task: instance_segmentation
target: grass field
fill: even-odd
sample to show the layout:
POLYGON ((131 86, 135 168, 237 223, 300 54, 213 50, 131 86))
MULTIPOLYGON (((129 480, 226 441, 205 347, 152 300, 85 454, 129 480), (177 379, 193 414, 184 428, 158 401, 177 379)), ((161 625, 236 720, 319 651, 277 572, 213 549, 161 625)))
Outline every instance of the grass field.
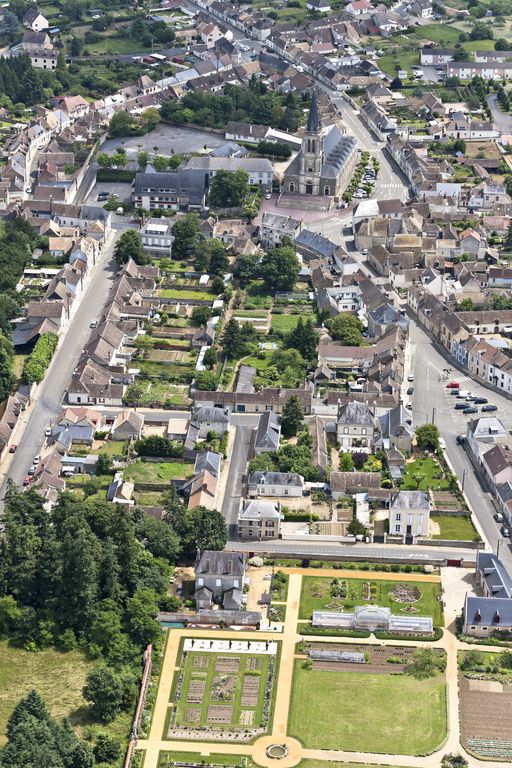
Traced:
POLYGON ((343 762, 314 760, 312 759, 305 759, 300 762, 298 768, 389 768, 389 766, 374 764, 343 762))
POLYGON ((310 317, 310 315, 305 313, 305 315, 277 314, 272 314, 271 327, 273 331, 278 332, 287 333, 294 329, 298 322, 299 318, 306 319, 310 317))
POLYGON ((160 752, 158 762, 157 768, 170 768, 177 762, 194 762, 200 764, 207 763, 210 765, 217 765, 222 768, 225 766, 239 766, 243 764, 247 768, 255 768, 256 764, 247 756, 216 753, 209 754, 206 758, 199 753, 189 752, 160 752))
POLYGON ((425 491, 430 489, 437 490, 448 490, 449 484, 445 479, 441 477, 442 471, 439 465, 434 459, 428 458, 424 459, 417 459, 414 461, 406 464, 406 470, 401 487, 402 490, 421 490, 425 491), (420 474, 424 476, 419 484, 414 478, 414 474, 420 474))
POLYGON ((413 65, 419 64, 419 51, 414 51, 410 52, 406 51, 399 51, 396 55, 390 54, 380 57, 377 63, 380 69, 385 73, 392 77, 396 77, 396 61, 398 61, 400 68, 407 71, 410 75, 412 74, 411 69, 413 65))
MULTIPOLYGON (((231 726, 237 727, 242 725, 243 712, 250 711, 252 715, 251 727, 262 727, 266 682, 272 657, 264 654, 249 654, 197 652, 189 651, 183 665, 183 680, 180 697, 176 699, 175 693, 178 677, 174 679, 171 697, 176 707, 176 718, 173 724, 192 727, 207 725, 209 707, 217 705, 231 706, 231 726), (257 704, 249 705, 242 703, 242 686, 246 677, 258 680, 257 704), (238 671, 233 672, 216 670, 218 657, 236 659, 239 663, 238 671), (191 683, 204 685, 204 694, 198 700, 191 697, 191 683), (256 660, 257 670, 253 670, 249 665, 252 660, 256 660), (205 663, 205 666, 196 666, 196 663, 205 663), (191 710, 197 718, 193 719, 191 710)), ((230 728, 229 723, 220 727, 230 728)))
POLYGON ((347 594, 346 598, 332 597, 331 592, 331 578, 309 576, 303 577, 299 613, 299 619, 310 619, 314 610, 352 610, 354 606, 372 603, 391 608, 394 614, 402 615, 404 604, 395 602, 389 595, 390 590, 399 583, 407 584, 418 587, 421 593, 420 598, 413 604, 421 616, 432 616, 434 625, 442 626, 442 603, 436 598, 440 593, 440 587, 438 583, 416 581, 407 583, 406 574, 401 582, 374 579, 370 573, 367 580, 360 579, 344 578, 347 588, 347 594), (375 593, 370 600, 363 600, 363 586, 366 581, 375 586, 375 593))
POLYGON ((289 734, 301 740, 305 747, 314 748, 415 755, 428 753, 440 745, 446 733, 446 699, 444 677, 438 676, 425 680, 419 680, 407 675, 342 672, 304 669, 300 660, 295 665, 291 705, 288 730, 289 734))
POLYGON ((434 23, 426 25, 414 30, 413 34, 408 37, 412 38, 415 37, 419 39, 428 39, 434 42, 444 45, 450 45, 458 42, 460 30, 444 24, 438 24, 434 23))
POLYGON ((465 517, 451 516, 442 516, 432 516, 430 520, 439 524, 440 528, 440 533, 433 536, 434 539, 460 540, 467 541, 471 541, 478 535, 470 519, 465 517))
POLYGON ((146 462, 136 462, 124 470, 124 478, 132 481, 136 483, 160 483, 169 481, 173 479, 186 479, 192 476, 193 472, 193 464, 189 463, 175 462, 164 462, 160 463, 146 462))
POLYGON ((108 441, 103 441, 98 444, 98 447, 94 448, 92 452, 94 454, 105 454, 111 456, 120 456, 124 455, 124 450, 127 444, 126 441, 106 440, 108 441))
POLYGON ((7 721, 16 703, 33 688, 37 689, 46 702, 53 716, 60 718, 78 713, 86 705, 81 692, 87 675, 93 665, 80 652, 61 653, 52 649, 37 652, 30 652, 9 646, 6 641, 0 641, 0 747, 5 743, 5 731, 7 721))
POLYGON ((162 298, 169 298, 181 300, 203 300, 207 301, 209 300, 213 302, 216 297, 212 294, 205 291, 195 290, 189 290, 185 289, 181 290, 175 289, 162 289, 158 291, 158 295, 162 298))

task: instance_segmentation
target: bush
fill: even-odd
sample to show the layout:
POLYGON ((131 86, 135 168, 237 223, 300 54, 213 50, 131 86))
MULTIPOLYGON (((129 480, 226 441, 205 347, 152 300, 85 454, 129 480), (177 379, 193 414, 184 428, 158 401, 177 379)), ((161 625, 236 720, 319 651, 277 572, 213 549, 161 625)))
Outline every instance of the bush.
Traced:
POLYGON ((43 380, 58 343, 58 338, 56 334, 49 332, 42 335, 37 342, 32 352, 26 360, 23 367, 22 378, 25 383, 39 383, 43 380))
POLYGON ((184 448, 182 444, 157 435, 147 437, 137 440, 134 445, 135 452, 141 456, 147 456, 167 458, 180 458, 183 456, 184 448))

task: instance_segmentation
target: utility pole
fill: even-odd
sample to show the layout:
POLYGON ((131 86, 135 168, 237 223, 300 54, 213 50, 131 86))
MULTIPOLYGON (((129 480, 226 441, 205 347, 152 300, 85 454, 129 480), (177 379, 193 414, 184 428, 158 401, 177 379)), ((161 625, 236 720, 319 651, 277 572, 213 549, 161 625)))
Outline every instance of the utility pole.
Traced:
POLYGON ((463 471, 462 482, 462 493, 464 493, 465 478, 466 474, 466 470, 465 467, 463 471))
POLYGON ((432 425, 436 424, 435 423, 435 409, 433 406, 432 411, 432 425))

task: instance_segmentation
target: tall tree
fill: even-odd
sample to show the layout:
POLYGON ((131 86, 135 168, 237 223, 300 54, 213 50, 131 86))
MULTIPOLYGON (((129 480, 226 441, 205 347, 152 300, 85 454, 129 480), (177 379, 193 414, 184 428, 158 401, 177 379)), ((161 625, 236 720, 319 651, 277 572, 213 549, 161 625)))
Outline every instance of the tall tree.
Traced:
POLYGON ((121 235, 116 244, 114 252, 114 256, 119 264, 126 263, 131 258, 138 264, 142 265, 149 264, 151 260, 149 255, 143 251, 142 239, 139 233, 133 229, 129 229, 121 235))
POLYGON ((278 291, 292 291, 299 274, 300 268, 295 249, 292 245, 285 244, 265 254, 260 265, 260 273, 268 290, 273 292, 278 291))
POLYGON ((247 171, 243 169, 239 169, 235 171, 218 170, 214 176, 210 187, 209 198, 210 205, 216 207, 239 207, 243 205, 247 197, 249 190, 249 175, 247 171))
POLYGON ((234 318, 230 318, 225 326, 221 341, 222 348, 226 358, 229 359, 233 359, 241 355, 244 347, 244 342, 241 333, 240 326, 234 318))
POLYGON ((297 396, 293 395, 287 401, 283 409, 281 423, 281 428, 284 436, 290 437, 288 436, 296 435, 304 420, 304 411, 297 396))
POLYGON ((201 230, 199 215, 196 213, 189 213, 184 216, 179 218, 174 224, 172 230, 173 239, 172 248, 172 254, 173 258, 180 260, 186 259, 194 255, 200 243, 204 240, 204 236, 201 230))

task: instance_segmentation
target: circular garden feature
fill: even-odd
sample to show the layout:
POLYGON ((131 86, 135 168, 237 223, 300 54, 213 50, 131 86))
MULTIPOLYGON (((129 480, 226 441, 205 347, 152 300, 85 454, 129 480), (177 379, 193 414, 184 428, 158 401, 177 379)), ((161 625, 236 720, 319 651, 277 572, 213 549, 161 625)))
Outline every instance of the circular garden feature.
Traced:
POLYGON ((288 754, 288 748, 283 744, 270 744, 266 749, 266 753, 268 757, 276 759, 281 759, 285 758, 288 754))

